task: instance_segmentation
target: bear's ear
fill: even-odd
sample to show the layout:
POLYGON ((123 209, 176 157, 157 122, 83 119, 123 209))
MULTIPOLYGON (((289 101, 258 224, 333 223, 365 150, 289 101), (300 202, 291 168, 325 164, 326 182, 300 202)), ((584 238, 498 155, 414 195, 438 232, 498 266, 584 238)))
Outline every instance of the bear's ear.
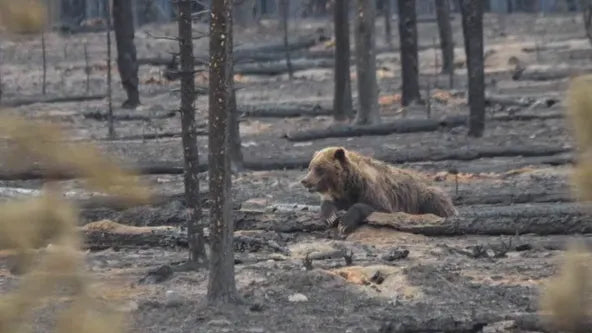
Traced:
POLYGON ((343 148, 338 148, 335 152, 334 154, 334 158, 340 162, 343 163, 346 161, 345 151, 343 148))

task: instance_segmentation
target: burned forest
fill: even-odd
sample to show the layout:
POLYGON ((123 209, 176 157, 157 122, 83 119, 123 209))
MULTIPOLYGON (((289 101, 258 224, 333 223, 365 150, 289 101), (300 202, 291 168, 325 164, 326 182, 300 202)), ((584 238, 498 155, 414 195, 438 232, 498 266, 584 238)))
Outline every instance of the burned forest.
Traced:
POLYGON ((517 1, 387 0, 94 0, 0 0, 0 332, 271 332, 592 332, 592 107, 592 1, 544 0, 517 1))

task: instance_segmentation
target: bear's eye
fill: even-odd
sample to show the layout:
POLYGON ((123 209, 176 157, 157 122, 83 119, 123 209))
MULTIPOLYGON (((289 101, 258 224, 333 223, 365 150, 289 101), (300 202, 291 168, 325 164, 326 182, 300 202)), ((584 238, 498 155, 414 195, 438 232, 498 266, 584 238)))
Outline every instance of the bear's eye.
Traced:
POLYGON ((317 166, 317 167, 314 168, 314 172, 318 174, 323 174, 325 170, 322 168, 317 166))

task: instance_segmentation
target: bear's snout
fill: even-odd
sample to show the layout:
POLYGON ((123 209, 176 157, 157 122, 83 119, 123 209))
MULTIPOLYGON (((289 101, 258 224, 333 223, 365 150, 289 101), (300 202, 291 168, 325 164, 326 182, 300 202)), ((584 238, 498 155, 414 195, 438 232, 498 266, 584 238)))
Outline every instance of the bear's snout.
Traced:
POLYGON ((304 187, 308 188, 312 186, 311 185, 307 179, 305 178, 304 177, 301 181, 301 183, 304 187))

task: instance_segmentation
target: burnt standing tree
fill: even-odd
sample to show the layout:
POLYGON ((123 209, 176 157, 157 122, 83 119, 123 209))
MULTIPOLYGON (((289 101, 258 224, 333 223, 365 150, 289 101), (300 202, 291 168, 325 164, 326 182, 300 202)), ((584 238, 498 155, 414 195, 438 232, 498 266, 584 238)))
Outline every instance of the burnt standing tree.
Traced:
POLYGON ((385 22, 385 36, 387 45, 392 45, 392 30, 391 26, 392 12, 392 4, 391 0, 383 0, 383 11, 385 22))
POLYGON ((180 108, 181 114, 182 140, 184 159, 184 175, 185 199, 188 212, 187 229, 189 248, 189 263, 194 266, 205 265, 207 261, 204 244, 203 228, 198 225, 202 215, 201 212, 198 175, 199 171, 199 161, 196 132, 194 101, 195 97, 194 66, 191 9, 192 0, 178 0, 178 34, 181 69, 180 75, 181 85, 181 104, 180 108))
POLYGON ((589 40, 589 41, 592 45, 592 0, 581 0, 580 4, 581 4, 582 9, 583 19, 586 35, 589 40))
POLYGON ((337 121, 351 120, 353 117, 353 108, 351 88, 350 65, 350 42, 349 19, 349 0, 336 0, 334 4, 334 23, 335 45, 334 82, 334 94, 333 105, 334 119, 337 121))
POLYGON ((442 73, 449 74, 453 73, 454 69, 453 67, 454 59, 454 48, 452 30, 450 20, 450 6, 448 0, 435 0, 437 18, 441 51, 442 53, 442 73))
MULTIPOLYGON (((241 148, 240 130, 239 123, 239 117, 236 100, 236 91, 234 83, 234 63, 229 61, 228 82, 229 97, 228 104, 229 102, 228 109, 229 114, 228 125, 229 145, 231 165, 233 171, 242 171, 244 168, 244 161, 241 148)), ((233 17, 231 16, 227 19, 229 20, 227 25, 228 31, 227 35, 228 39, 227 45, 228 49, 228 57, 233 60, 233 17)))
POLYGON ((127 94, 127 99, 121 106, 125 108, 135 108, 140 104, 138 86, 138 64, 136 56, 136 49, 134 43, 134 25, 132 5, 132 0, 113 0, 113 9, 112 7, 113 23, 118 55, 117 62, 122 84, 127 94))
POLYGON ((286 64, 288 71, 290 80, 294 79, 293 78, 293 71, 290 56, 289 44, 288 33, 289 9, 289 0, 279 0, 279 10, 280 12, 282 25, 284 46, 285 50, 286 64))
POLYGON ((361 0, 356 0, 355 40, 356 64, 358 88, 358 96, 359 104, 358 111, 355 122, 358 124, 371 124, 380 122, 380 117, 378 105, 378 91, 376 74, 375 33, 375 25, 374 21, 376 12, 375 1, 361 0))
POLYGON ((483 1, 461 0, 462 25, 467 63, 468 75, 468 101, 470 109, 469 124, 469 130, 468 135, 475 137, 482 137, 485 125, 485 100, 484 65, 483 42, 483 1))
POLYGON ((232 30, 227 25, 231 24, 232 6, 232 0, 219 0, 212 2, 210 20, 209 39, 209 135, 209 152, 208 156, 209 168, 209 189, 211 202, 210 211, 210 269, 207 298, 210 303, 225 303, 238 301, 238 297, 235 281, 233 243, 233 224, 231 206, 231 188, 228 125, 228 105, 230 97, 228 81, 233 59, 229 56, 227 33, 232 30))
POLYGON ((420 101, 418 62, 417 27, 415 0, 398 0, 399 18, 399 27, 400 49, 401 62, 402 84, 402 88, 401 105, 406 106, 415 101, 420 101))

